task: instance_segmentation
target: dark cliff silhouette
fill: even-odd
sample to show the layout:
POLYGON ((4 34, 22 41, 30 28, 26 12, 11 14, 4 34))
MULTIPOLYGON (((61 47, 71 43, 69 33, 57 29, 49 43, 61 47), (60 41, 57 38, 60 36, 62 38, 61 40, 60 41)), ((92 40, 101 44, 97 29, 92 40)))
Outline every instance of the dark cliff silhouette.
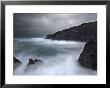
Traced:
POLYGON ((69 40, 80 41, 85 42, 89 40, 93 35, 97 34, 97 21, 94 22, 84 23, 78 26, 75 26, 68 29, 65 29, 61 31, 59 31, 53 34, 50 34, 46 36, 47 39, 58 40, 69 40))
POLYGON ((79 58, 78 61, 81 65, 87 68, 90 68, 94 70, 97 70, 97 39, 96 35, 86 43, 82 53, 81 53, 79 58))

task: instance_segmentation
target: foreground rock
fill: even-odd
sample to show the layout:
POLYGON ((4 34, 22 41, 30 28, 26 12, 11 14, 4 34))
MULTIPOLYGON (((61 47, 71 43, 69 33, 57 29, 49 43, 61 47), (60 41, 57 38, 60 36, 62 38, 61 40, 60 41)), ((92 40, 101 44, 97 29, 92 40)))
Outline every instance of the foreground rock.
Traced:
POLYGON ((43 60, 38 59, 32 60, 34 59, 29 59, 29 61, 27 65, 33 65, 37 63, 38 64, 44 63, 43 62, 43 60))
POLYGON ((24 72, 28 72, 29 70, 29 72, 35 70, 36 69, 44 63, 43 60, 38 59, 32 60, 34 59, 29 59, 29 61, 27 65, 27 67, 26 67, 24 72))
POLYGON ((13 69, 15 69, 19 67, 22 63, 22 62, 18 60, 19 59, 14 56, 13 59, 13 69))
POLYGON ((97 34, 97 22, 96 21, 94 22, 84 23, 78 26, 71 27, 71 28, 56 32, 57 33, 51 34, 46 36, 47 39, 58 40, 69 40, 80 41, 84 42, 90 40, 91 37, 93 37, 93 35, 97 34))
POLYGON ((19 61, 14 55, 13 59, 14 57, 14 63, 21 63, 21 61, 19 61))
POLYGON ((97 38, 95 35, 94 38, 91 39, 86 43, 82 53, 81 52, 80 56, 78 60, 81 65, 87 68, 94 69, 92 70, 97 70, 97 38))

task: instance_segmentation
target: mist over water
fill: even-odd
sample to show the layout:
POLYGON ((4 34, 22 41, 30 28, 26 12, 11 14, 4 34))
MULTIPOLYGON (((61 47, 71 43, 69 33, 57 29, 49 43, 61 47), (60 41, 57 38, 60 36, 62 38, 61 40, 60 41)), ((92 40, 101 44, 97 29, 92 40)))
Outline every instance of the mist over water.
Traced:
POLYGON ((80 66, 78 62, 77 61, 84 47, 85 43, 81 42, 71 41, 63 41, 51 40, 43 38, 16 38, 18 39, 14 39, 14 56, 15 56, 23 63, 16 69, 14 69, 14 75, 96 75, 96 71, 91 70, 80 66), (32 65, 34 66, 27 67, 27 64, 29 60, 29 58, 34 59, 38 59, 43 60, 44 63, 40 65, 38 64, 32 65))

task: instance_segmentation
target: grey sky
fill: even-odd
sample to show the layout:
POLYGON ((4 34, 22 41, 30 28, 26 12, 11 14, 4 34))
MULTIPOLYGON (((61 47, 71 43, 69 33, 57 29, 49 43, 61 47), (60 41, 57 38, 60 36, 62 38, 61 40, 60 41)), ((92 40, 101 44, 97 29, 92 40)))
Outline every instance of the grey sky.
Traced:
POLYGON ((46 13, 14 13, 14 35, 15 37, 30 36, 37 36, 41 35, 43 36, 49 34, 55 33, 56 32, 70 27, 79 25, 83 23, 92 22, 97 20, 97 14, 95 13, 84 13, 64 14, 65 13, 59 14, 54 13, 56 14, 54 14, 50 13, 52 14, 48 13, 50 14, 46 13))

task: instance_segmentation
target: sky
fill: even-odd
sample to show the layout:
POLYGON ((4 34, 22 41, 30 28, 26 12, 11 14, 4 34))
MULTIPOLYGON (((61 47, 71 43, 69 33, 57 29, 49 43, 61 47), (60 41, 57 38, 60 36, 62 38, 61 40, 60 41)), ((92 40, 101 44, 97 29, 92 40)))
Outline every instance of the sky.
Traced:
POLYGON ((71 14, 67 13, 14 13, 14 37, 33 37, 37 36, 35 37, 45 36, 49 34, 52 34, 58 31, 60 31, 71 27, 81 25, 79 24, 85 23, 92 22, 97 20, 97 14, 95 13, 69 13, 71 14))

